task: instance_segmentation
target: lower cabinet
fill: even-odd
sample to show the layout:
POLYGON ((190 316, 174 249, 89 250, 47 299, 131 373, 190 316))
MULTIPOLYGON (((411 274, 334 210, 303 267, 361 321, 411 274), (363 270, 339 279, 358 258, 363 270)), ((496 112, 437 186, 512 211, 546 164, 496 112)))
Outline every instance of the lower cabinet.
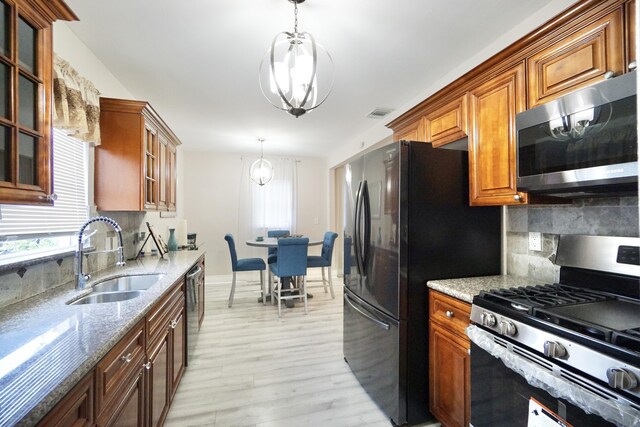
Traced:
POLYGON ((432 413, 441 423, 445 427, 464 427, 469 425, 470 417, 470 342, 464 333, 464 329, 469 322, 470 305, 441 293, 431 290, 429 298, 429 351, 430 399, 429 406, 432 413))
POLYGON ((38 425, 42 427, 79 427, 84 426, 113 427, 154 427, 163 425, 172 401, 184 372, 186 362, 185 281, 180 279, 135 327, 131 329, 102 359, 91 372, 70 391, 38 425))

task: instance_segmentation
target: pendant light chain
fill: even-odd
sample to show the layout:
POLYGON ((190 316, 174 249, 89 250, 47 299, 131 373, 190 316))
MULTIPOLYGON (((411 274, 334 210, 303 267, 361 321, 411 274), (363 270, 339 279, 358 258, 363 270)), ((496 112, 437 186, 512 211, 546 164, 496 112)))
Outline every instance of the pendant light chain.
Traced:
POLYGON ((294 5, 294 34, 297 34, 298 20, 298 9, 297 4, 298 4, 297 0, 295 0, 293 1, 294 5))

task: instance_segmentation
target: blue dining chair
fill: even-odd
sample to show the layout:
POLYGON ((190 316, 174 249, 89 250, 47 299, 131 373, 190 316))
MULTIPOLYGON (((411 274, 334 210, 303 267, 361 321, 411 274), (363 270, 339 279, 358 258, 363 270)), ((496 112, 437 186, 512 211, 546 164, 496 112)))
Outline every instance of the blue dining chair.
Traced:
MULTIPOLYGON (((267 230, 267 237, 273 238, 288 237, 290 234, 290 230, 279 229, 277 230, 267 230)), ((276 261, 277 253, 277 248, 268 248, 268 253, 267 264, 271 264, 276 261)))
POLYGON ((262 298, 263 304, 266 304, 266 297, 264 277, 264 270, 266 269, 266 265, 263 259, 259 258, 250 258, 238 259, 237 256, 234 239, 231 234, 226 234, 224 237, 228 244, 231 258, 232 270, 233 274, 231 290, 229 299, 228 308, 232 307, 236 283, 236 273, 240 271, 260 271, 260 281, 262 292, 262 298))
POLYGON ((281 300, 303 299, 304 303, 305 314, 308 314, 307 304, 306 281, 308 246, 309 238, 282 238, 278 240, 278 254, 276 262, 270 264, 269 282, 271 283, 271 274, 280 278, 273 292, 272 298, 274 303, 277 299, 278 307, 278 316, 281 317, 281 300), (298 294, 294 293, 292 289, 282 289, 283 278, 290 278, 303 276, 303 278, 298 294))
POLYGON ((333 247, 338 234, 334 232, 329 231, 325 233, 323 243, 321 254, 320 256, 307 256, 307 268, 321 268, 322 278, 322 285, 326 294, 328 285, 333 299, 335 295, 332 283, 332 277, 331 268, 333 247), (328 281, 325 275, 325 267, 328 271, 328 281))

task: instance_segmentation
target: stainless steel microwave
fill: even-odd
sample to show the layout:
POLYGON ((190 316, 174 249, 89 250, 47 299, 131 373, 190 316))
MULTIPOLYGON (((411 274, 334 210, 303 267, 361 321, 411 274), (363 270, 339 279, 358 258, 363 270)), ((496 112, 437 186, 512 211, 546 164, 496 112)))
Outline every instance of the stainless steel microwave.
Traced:
POLYGON ((638 182, 637 106, 636 102, 636 71, 604 81, 568 94, 548 103, 516 115, 517 147, 517 188, 522 191, 570 197, 592 196, 597 194, 610 195, 637 194, 638 182))

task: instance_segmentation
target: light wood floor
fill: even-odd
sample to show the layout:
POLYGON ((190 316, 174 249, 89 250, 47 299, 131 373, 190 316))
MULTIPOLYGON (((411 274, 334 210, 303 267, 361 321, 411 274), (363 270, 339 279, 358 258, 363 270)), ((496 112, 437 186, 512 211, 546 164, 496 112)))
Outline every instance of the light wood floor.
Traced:
POLYGON ((206 282, 206 313, 194 357, 183 378, 165 424, 169 427, 194 426, 252 426, 259 427, 276 426, 389 427, 391 423, 362 389, 344 361, 342 353, 342 292, 340 279, 334 278, 335 300, 319 288, 309 290, 315 297, 309 300, 309 315, 304 315, 302 303, 291 309, 283 308, 283 317, 278 319, 276 306, 257 304, 259 285, 238 281, 233 307, 229 310, 227 303, 230 286, 230 277, 208 276, 206 282))

